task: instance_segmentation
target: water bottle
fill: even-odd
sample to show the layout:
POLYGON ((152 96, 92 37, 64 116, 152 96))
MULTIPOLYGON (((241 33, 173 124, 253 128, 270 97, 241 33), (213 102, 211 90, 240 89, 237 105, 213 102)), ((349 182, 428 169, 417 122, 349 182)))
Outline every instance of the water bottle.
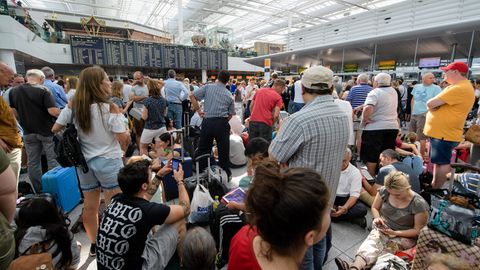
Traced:
POLYGON ((217 195, 216 194, 215 199, 212 203, 213 210, 217 209, 217 207, 218 207, 220 203, 219 200, 219 196, 217 195))

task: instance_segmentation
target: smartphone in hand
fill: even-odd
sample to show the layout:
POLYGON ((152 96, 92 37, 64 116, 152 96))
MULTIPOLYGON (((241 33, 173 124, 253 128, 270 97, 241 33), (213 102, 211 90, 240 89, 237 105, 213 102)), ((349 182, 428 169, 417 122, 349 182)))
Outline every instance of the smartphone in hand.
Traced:
POLYGON ((172 159, 172 170, 177 171, 178 171, 179 167, 180 161, 179 159, 172 159))

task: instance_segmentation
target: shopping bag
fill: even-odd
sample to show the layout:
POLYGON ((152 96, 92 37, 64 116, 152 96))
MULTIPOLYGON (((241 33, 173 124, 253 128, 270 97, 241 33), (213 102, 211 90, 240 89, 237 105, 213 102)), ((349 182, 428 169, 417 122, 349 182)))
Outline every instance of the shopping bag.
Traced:
POLYGON ((210 212, 212 207, 213 200, 208 191, 202 184, 198 183, 194 191, 192 200, 191 205, 191 212, 188 219, 189 223, 209 223, 210 212))
POLYGON ((382 255, 377 259, 377 260, 375 264, 371 269, 372 270, 407 270, 409 269, 407 265, 407 263, 397 256, 389 253, 382 255))

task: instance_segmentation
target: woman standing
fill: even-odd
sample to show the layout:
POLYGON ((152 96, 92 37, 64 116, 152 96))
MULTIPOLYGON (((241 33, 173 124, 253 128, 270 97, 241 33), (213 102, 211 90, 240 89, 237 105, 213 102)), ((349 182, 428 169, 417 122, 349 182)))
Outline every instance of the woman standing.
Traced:
POLYGON ((149 97, 143 101, 145 107, 142 113, 142 119, 145 120, 145 124, 140 141, 140 154, 143 155, 143 154, 148 155, 148 145, 152 142, 154 138, 166 132, 165 121, 165 117, 167 113, 167 104, 165 99, 161 95, 161 90, 163 86, 163 82, 154 80, 149 80, 147 84, 149 91, 149 97))
POLYGON ((90 170, 86 174, 81 170, 76 170, 84 196, 83 221, 87 235, 91 242, 90 255, 95 257, 95 241, 98 228, 98 212, 100 204, 100 193, 103 189, 106 204, 110 203, 111 197, 120 192, 117 177, 119 169, 123 167, 122 156, 130 141, 130 135, 126 125, 127 121, 116 104, 110 103, 111 89, 111 84, 107 75, 101 67, 94 66, 85 69, 80 73, 78 87, 73 100, 62 111, 52 129, 55 134, 60 131, 71 121, 73 113, 73 119, 78 131, 78 136, 82 151, 90 170))
POLYGON ((243 120, 249 118, 251 113, 249 108, 253 98, 258 88, 257 84, 256 86, 256 81, 253 77, 249 80, 249 84, 246 88, 246 95, 244 98, 244 103, 246 103, 245 111, 243 120))
POLYGON ((405 250, 415 246, 417 238, 421 229, 427 224, 429 206, 425 200, 418 194, 412 191, 410 185, 409 180, 407 175, 398 171, 393 171, 386 176, 385 181, 385 186, 379 189, 371 208, 372 212, 374 227, 366 239, 361 245, 358 250, 353 263, 350 263, 339 258, 335 258, 338 269, 350 269, 361 270, 373 266, 380 255, 387 253, 395 254, 398 250, 405 250))

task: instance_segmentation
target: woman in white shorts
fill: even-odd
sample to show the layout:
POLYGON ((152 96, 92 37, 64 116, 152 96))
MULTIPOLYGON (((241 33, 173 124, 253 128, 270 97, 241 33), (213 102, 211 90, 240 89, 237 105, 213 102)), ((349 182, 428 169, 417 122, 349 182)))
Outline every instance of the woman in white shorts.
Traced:
POLYGON ((82 152, 88 165, 89 170, 86 174, 80 169, 76 169, 84 196, 83 223, 88 237, 92 244, 90 248, 90 255, 95 256, 95 244, 98 227, 98 214, 100 203, 100 193, 103 189, 106 206, 112 197, 120 191, 117 179, 118 172, 123 166, 123 152, 128 146, 130 142, 130 135, 127 128, 127 120, 118 107, 110 102, 111 90, 111 84, 107 75, 101 67, 96 66, 84 69, 80 74, 77 90, 72 101, 62 111, 52 129, 54 133, 61 131, 71 120, 73 115, 73 119, 78 131, 78 137, 82 152))
POLYGON ((161 95, 161 90, 163 86, 163 82, 155 80, 149 80, 147 84, 149 91, 149 97, 144 100, 144 105, 145 107, 142 113, 142 119, 145 120, 144 130, 143 130, 140 141, 140 154, 143 155, 143 154, 148 155, 148 145, 152 142, 154 138, 166 132, 165 122, 165 118, 167 111, 167 104, 165 99, 161 95))

